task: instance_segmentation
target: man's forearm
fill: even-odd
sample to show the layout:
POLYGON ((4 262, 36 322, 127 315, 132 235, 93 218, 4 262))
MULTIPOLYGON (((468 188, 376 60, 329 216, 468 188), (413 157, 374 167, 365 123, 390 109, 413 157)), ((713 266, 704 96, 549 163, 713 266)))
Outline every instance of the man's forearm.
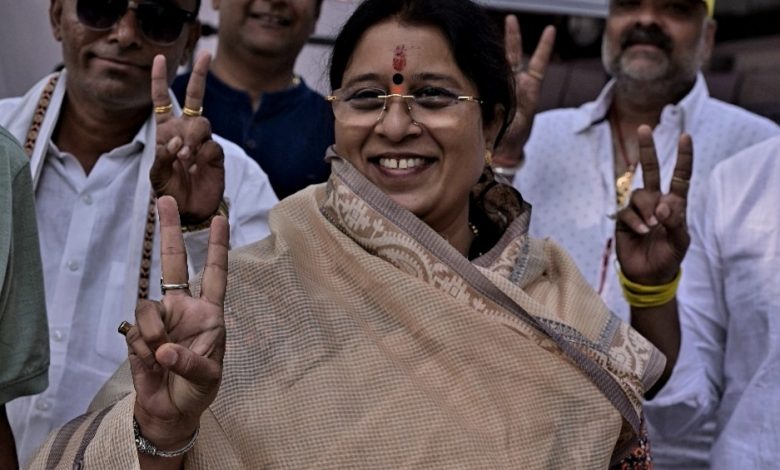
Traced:
POLYGON ((679 353, 681 337, 676 298, 661 306, 644 308, 631 307, 631 321, 632 327, 648 340, 666 356, 666 364, 663 372, 656 384, 644 394, 648 399, 653 397, 664 385, 671 375, 679 353))

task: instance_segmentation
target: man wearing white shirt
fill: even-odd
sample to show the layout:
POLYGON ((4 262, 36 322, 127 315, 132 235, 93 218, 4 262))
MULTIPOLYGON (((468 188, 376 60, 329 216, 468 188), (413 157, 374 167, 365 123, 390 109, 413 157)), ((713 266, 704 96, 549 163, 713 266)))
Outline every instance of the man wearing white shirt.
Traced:
MULTIPOLYGON (((710 97, 700 69, 711 53, 716 27, 712 14, 715 2, 708 0, 611 0, 602 47, 602 61, 612 78, 596 100, 575 109, 552 110, 536 116, 530 137, 524 148, 525 163, 515 177, 515 185, 534 209, 531 230, 533 236, 552 238, 565 247, 593 288, 600 292, 607 306, 624 320, 629 320, 629 307, 623 296, 615 270, 614 215, 643 179, 638 164, 637 128, 642 124, 651 125, 661 168, 662 191, 668 191, 676 158, 678 139, 682 132, 693 137, 695 156, 689 194, 689 214, 695 213, 709 174, 715 164, 745 148, 780 133, 780 128, 771 121, 710 97)), ((709 424, 704 434, 692 433, 687 438, 669 442, 652 435, 656 468, 706 468, 713 425, 709 424)))
MULTIPOLYGON (((185 104, 185 118, 170 94, 170 106, 153 106, 150 85, 153 58, 161 54, 163 91, 173 78, 177 66, 187 61, 199 35, 198 0, 135 3, 94 0, 52 0, 50 14, 55 38, 62 43, 64 71, 37 83, 24 97, 0 101, 0 124, 8 128, 28 151, 35 192, 50 334, 51 358, 48 389, 41 394, 12 401, 7 409, 23 464, 51 430, 84 412, 94 394, 127 356, 127 349, 115 329, 122 320, 131 319, 138 297, 160 297, 158 232, 152 199, 168 193, 177 198, 183 223, 192 230, 185 234, 192 276, 203 266, 208 230, 202 230, 214 213, 228 206, 232 247, 259 240, 268 233, 267 212, 277 200, 263 171, 236 146, 210 134, 209 122, 200 116, 196 85, 191 103, 185 104)), ((208 67, 208 58, 200 58, 196 64, 201 82, 208 67)))
POLYGON ((644 407, 660 433, 670 440, 686 434, 711 413, 716 415, 716 435, 711 456, 711 469, 775 469, 780 459, 780 302, 780 136, 752 147, 718 165, 709 178, 704 206, 689 219, 692 243, 686 256, 686 269, 677 294, 684 346, 670 380, 657 396, 644 407))

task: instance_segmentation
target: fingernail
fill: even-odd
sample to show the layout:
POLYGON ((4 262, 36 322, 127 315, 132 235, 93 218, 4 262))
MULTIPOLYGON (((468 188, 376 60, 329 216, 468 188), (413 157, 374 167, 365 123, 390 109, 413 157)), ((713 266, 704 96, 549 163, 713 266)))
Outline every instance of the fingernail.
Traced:
POLYGON ((181 148, 177 154, 177 157, 183 160, 185 160, 189 158, 190 154, 190 148, 187 146, 185 146, 181 148))
POLYGON ((169 348, 166 348, 160 352, 158 360, 162 365, 169 368, 176 364, 178 357, 177 353, 173 349, 169 348))
POLYGON ((666 204, 662 204, 657 207, 656 213, 660 219, 661 218, 663 220, 667 219, 670 215, 670 208, 666 204))
POLYGON ((176 152, 179 148, 181 144, 181 139, 177 136, 171 139, 170 139, 166 146, 168 151, 172 153, 176 152))
POLYGON ((637 231, 641 234, 646 234, 650 232, 650 231, 649 227, 643 224, 640 224, 637 229, 637 231))
POLYGON ((653 227, 654 226, 658 225, 658 220, 655 216, 651 216, 648 221, 649 226, 653 227))

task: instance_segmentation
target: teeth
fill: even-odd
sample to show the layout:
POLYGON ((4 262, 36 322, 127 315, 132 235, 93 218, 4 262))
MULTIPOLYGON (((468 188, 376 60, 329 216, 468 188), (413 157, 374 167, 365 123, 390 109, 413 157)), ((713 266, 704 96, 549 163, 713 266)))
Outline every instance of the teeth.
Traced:
POLYGON ((257 18, 268 22, 277 24, 283 26, 289 24, 289 21, 285 18, 274 15, 268 14, 256 14, 257 18))
POLYGON ((396 159, 392 158, 379 158, 379 166, 390 169, 410 169, 418 167, 424 165, 425 161, 424 159, 420 158, 396 159))

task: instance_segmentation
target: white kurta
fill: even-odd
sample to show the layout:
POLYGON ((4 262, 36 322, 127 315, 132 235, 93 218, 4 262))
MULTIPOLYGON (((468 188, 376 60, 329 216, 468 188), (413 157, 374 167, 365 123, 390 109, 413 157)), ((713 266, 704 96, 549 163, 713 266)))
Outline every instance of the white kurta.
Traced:
POLYGON ((711 461, 711 469, 777 469, 780 456, 780 136, 751 148, 720 165, 712 172, 706 198, 706 208, 695 215, 689 223, 694 239, 686 257, 686 268, 678 295, 685 345, 670 381, 646 408, 648 415, 670 439, 687 433, 711 413, 715 412, 717 426, 711 461))
MULTIPOLYGON (((588 282, 599 291, 608 307, 624 320, 629 321, 629 307, 623 296, 615 271, 616 259, 614 242, 615 222, 609 215, 616 213, 614 157, 611 130, 607 116, 614 94, 614 82, 610 82, 595 101, 574 109, 562 109, 541 113, 535 120, 531 136, 525 148, 526 162, 515 178, 515 186, 533 207, 531 236, 549 237, 560 243, 570 254, 588 282)), ((704 80, 700 74, 693 89, 678 103, 665 106, 653 134, 661 168, 661 187, 667 192, 676 161, 678 138, 684 131, 692 135, 694 146, 694 160, 689 197, 689 215, 699 210, 709 174, 716 164, 745 148, 779 134, 780 128, 771 121, 710 97, 704 80)), ((671 442, 652 436, 656 468, 706 468, 712 429, 710 424, 704 435, 691 434, 687 439, 676 439, 671 442)), ((633 188, 642 187, 641 166, 633 177, 633 188)), ((683 272, 685 277, 690 275, 684 263, 683 272)))
MULTIPOLYGON (((127 356, 126 344, 115 328, 123 320, 132 320, 136 303, 143 237, 151 188, 148 174, 154 159, 155 137, 154 116, 150 116, 131 142, 102 155, 88 176, 73 155, 60 152, 51 141, 65 93, 67 74, 63 73, 53 94, 31 161, 36 197, 50 333, 51 357, 48 389, 39 395, 17 399, 8 405, 9 419, 15 434, 21 463, 25 462, 51 431, 84 411, 99 388, 127 356)), ((230 206, 231 246, 238 247, 268 235, 267 212, 277 201, 265 174, 238 146, 214 136, 224 149, 226 174, 224 197, 230 206)), ((48 76, 22 97, 0 101, 0 125, 8 128, 20 142, 24 141, 42 89, 49 81, 48 76)), ((185 235, 193 277, 204 263, 208 232, 204 231, 185 235)), ((152 258, 150 298, 160 298, 159 244, 155 242, 152 258)))

